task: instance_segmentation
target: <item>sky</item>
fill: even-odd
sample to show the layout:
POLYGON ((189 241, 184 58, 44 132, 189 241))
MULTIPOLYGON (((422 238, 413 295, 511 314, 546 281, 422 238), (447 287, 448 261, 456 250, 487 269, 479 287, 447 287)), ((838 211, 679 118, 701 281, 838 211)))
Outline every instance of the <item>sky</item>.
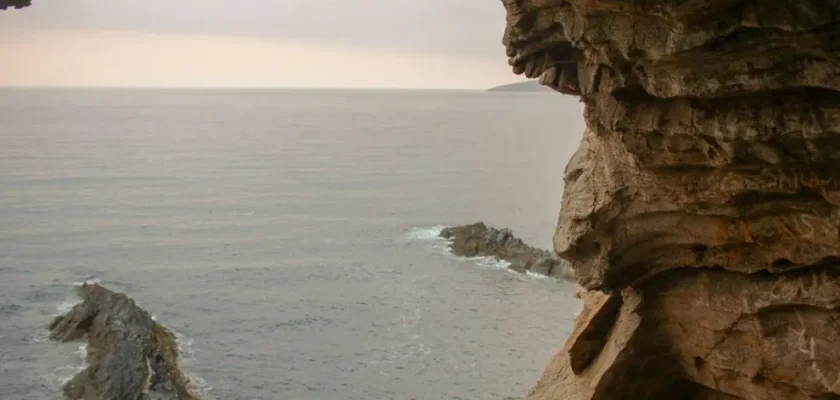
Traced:
POLYGON ((522 80, 511 73, 501 40, 506 18, 500 0, 261 0, 235 1, 209 0, 183 1, 161 0, 33 0, 32 7, 0 13, 0 86, 98 86, 201 87, 484 88, 522 80))

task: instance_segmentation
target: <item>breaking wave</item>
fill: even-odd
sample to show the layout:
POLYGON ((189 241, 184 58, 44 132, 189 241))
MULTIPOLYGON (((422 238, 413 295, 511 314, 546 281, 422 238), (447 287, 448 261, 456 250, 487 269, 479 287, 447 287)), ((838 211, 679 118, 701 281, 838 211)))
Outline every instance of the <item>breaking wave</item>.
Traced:
POLYGON ((471 261, 480 268, 487 269, 507 269, 511 264, 507 261, 498 259, 494 257, 481 256, 471 257, 463 257, 455 255, 451 251, 451 240, 441 237, 440 234, 447 226, 441 225, 437 225, 429 227, 417 227, 413 228, 406 234, 406 238, 411 241, 421 241, 431 243, 431 248, 436 251, 459 260, 466 260, 471 261))

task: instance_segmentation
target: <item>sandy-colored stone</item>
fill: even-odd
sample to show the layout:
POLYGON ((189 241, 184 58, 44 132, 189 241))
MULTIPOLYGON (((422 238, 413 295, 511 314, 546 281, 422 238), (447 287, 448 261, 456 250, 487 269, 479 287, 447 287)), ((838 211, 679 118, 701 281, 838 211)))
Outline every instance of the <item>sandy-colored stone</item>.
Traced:
POLYGON ((578 317, 574 330, 570 336, 567 345, 571 368, 576 373, 582 372, 600 352, 614 323, 622 302, 620 294, 607 294, 593 291, 589 292, 582 311, 578 317))
POLYGON ((575 399, 840 399, 840 284, 840 83, 840 2, 831 0, 723 1, 533 0, 502 0, 508 14, 504 40, 512 69, 562 93, 581 96, 587 128, 579 148, 565 171, 564 197, 553 244, 557 253, 571 262, 581 285, 590 291, 621 294, 623 301, 600 351, 579 335, 590 326, 610 326, 603 316, 593 320, 591 312, 603 306, 604 296, 581 294, 588 305, 576 322, 575 332, 529 395, 530 400, 575 399))

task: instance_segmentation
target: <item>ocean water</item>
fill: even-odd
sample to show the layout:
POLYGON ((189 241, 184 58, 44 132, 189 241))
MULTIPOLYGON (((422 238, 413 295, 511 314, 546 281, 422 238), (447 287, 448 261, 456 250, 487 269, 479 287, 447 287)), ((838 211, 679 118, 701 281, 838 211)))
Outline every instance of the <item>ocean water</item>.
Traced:
POLYGON ((210 399, 371 399, 464 400, 520 398, 536 382, 545 364, 562 344, 580 307, 567 282, 507 272, 502 264, 485 259, 462 259, 450 255, 436 233, 443 226, 479 221, 509 228, 531 244, 549 248, 562 193, 562 172, 583 131, 580 105, 559 95, 441 91, 361 91, 0 89, 0 400, 60 399, 60 384, 83 367, 85 343, 55 343, 46 339, 45 324, 75 303, 74 285, 91 280, 128 294, 180 337, 182 364, 199 391, 210 399))

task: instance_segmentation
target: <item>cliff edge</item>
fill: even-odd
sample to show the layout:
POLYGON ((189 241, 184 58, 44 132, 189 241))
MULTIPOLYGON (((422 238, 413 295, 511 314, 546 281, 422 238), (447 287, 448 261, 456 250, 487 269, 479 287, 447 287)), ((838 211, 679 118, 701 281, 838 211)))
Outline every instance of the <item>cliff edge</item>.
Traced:
POLYGON ((504 41, 513 71, 583 101, 587 126, 580 147, 565 170, 565 189, 554 243, 555 251, 570 262, 586 292, 585 305, 572 334, 528 396, 529 400, 593 399, 840 399, 840 229, 840 56, 840 2, 827 0, 781 0, 760 2, 740 0, 601 0, 502 0, 508 14, 504 41))

